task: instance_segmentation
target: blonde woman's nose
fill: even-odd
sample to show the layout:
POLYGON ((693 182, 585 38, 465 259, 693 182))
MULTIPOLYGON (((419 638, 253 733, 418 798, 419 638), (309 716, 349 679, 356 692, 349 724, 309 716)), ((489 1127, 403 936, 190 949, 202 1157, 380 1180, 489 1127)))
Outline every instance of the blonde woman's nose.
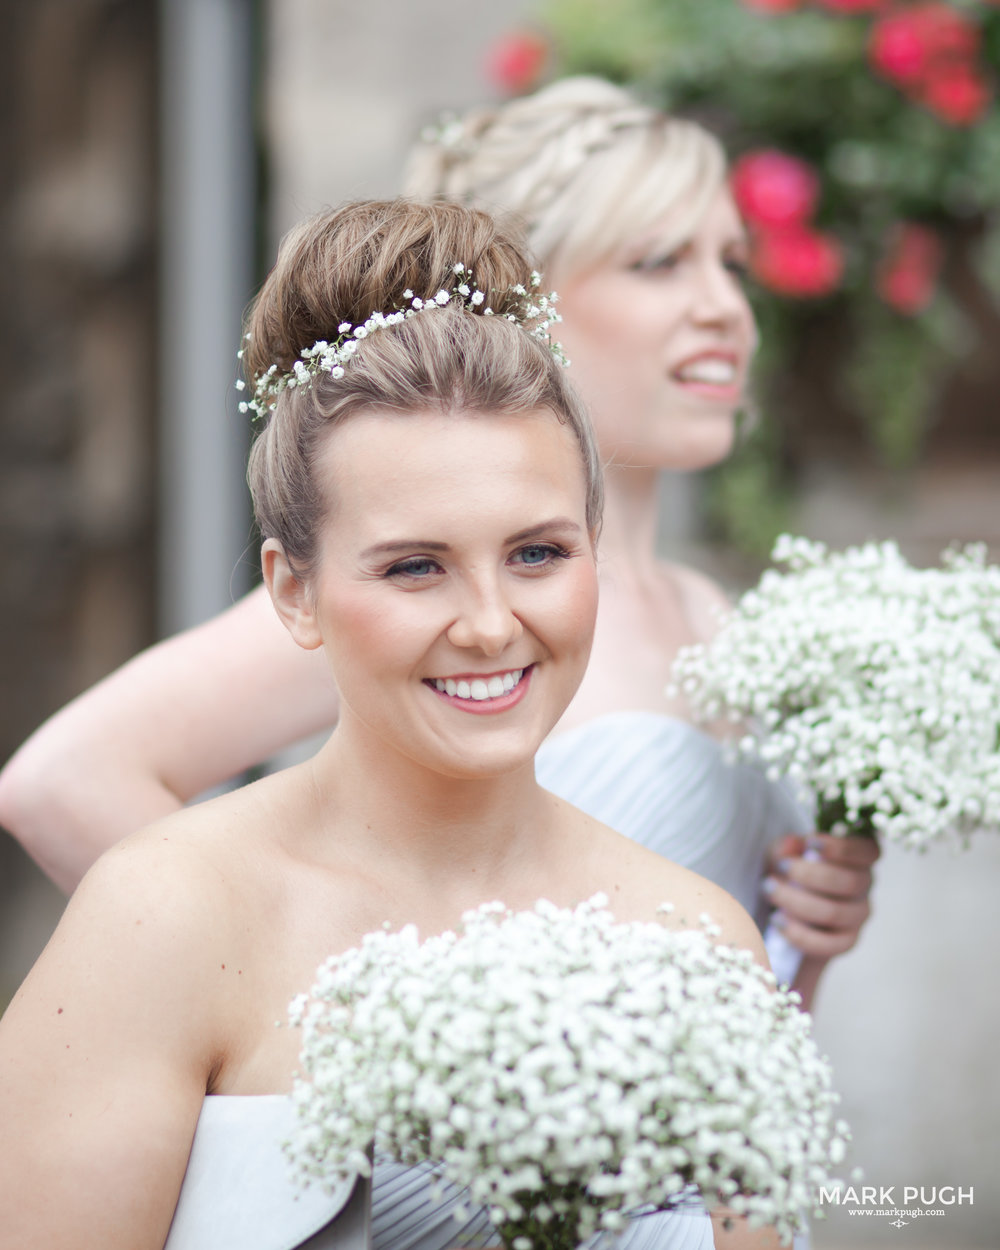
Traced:
POLYGON ((697 291, 692 305, 696 318, 703 320, 731 320, 749 316, 749 305, 740 278, 721 260, 711 260, 700 265, 697 280, 697 291))

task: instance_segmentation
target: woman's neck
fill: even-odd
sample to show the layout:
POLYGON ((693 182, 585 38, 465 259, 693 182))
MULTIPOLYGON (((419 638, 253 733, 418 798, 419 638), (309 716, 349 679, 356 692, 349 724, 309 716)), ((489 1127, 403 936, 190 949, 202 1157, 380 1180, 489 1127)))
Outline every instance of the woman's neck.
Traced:
POLYGON ((448 777, 398 752, 346 716, 311 764, 316 798, 320 813, 335 821, 338 850, 350 850, 352 841, 365 860, 396 864, 414 883, 423 878, 435 888, 472 881, 484 889, 503 884, 530 857, 537 857, 556 834, 551 798, 535 781, 533 760, 514 772, 474 778, 448 777), (355 778, 364 778, 364 785, 355 785, 355 778))
POLYGON ((605 474, 605 502, 604 517, 599 546, 602 570, 614 570, 615 577, 629 576, 641 581, 646 579, 655 571, 657 563, 656 545, 659 502, 659 473, 654 469, 641 469, 610 465, 605 474))

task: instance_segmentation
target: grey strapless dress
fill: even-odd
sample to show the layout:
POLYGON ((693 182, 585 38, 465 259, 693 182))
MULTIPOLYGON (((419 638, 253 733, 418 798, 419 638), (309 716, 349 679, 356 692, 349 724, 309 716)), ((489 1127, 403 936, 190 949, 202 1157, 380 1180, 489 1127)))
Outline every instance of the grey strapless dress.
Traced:
MULTIPOLYGON (((766 848, 778 835, 810 829, 808 817, 783 788, 770 783, 752 765, 729 765, 716 741, 681 720, 638 710, 608 715, 545 741, 538 755, 536 771, 540 784, 643 845, 711 879, 731 893, 762 923, 766 912, 759 893, 766 848)), ((330 1196, 314 1186, 300 1194, 290 1183, 280 1141, 290 1136, 295 1118, 289 1099, 279 1095, 260 1097, 207 1097, 166 1250, 355 1250, 365 1244, 357 1221, 340 1214, 353 1199, 350 1184, 330 1196)), ((483 1210, 458 1223, 453 1215, 462 1193, 445 1187, 441 1201, 431 1200, 429 1170, 377 1161, 372 1185, 371 1234, 373 1250, 449 1250, 460 1245, 488 1244, 489 1222, 483 1210)), ((620 1241, 621 1250, 713 1250, 712 1226, 704 1209, 694 1206, 679 1211, 636 1218, 620 1241)), ((808 1243, 796 1237, 796 1250, 808 1243)))
POLYGON ((763 928, 767 912, 760 891, 767 846, 780 835, 811 830, 810 817, 783 786, 770 782, 753 764, 728 762, 718 742, 683 720, 652 712, 630 711, 608 714, 544 741, 535 761, 538 783, 612 828, 665 857, 712 880, 736 898, 763 928))
MULTIPOLYGON (((377 1160, 371 1188, 370 1230, 366 1189, 348 1180, 329 1195, 316 1185, 300 1190, 292 1183, 281 1143, 292 1135, 295 1122, 294 1106, 286 1095, 258 1096, 207 1096, 198 1123, 187 1169, 165 1250, 363 1250, 370 1244, 373 1250, 450 1250, 454 1247, 497 1245, 485 1212, 479 1209, 460 1221, 453 1215, 464 1194, 454 1186, 443 1185, 439 1201, 430 1196, 430 1168, 411 1168, 377 1160)), ((645 1216, 634 1220, 619 1243, 623 1250, 713 1250, 711 1224, 703 1208, 694 1205, 678 1212, 645 1216)))

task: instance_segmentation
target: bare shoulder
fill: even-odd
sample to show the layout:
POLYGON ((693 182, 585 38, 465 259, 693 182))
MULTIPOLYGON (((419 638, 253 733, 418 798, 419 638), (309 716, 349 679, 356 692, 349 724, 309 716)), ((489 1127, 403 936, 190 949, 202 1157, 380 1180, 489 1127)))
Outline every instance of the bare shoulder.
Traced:
POLYGON ((685 929, 700 927, 703 917, 707 916, 720 930, 718 943, 748 949, 763 966, 768 966, 759 930, 742 905, 726 891, 705 877, 642 846, 614 830, 578 812, 576 816, 589 823, 589 834, 595 853, 588 870, 610 899, 612 909, 621 920, 642 920, 654 918, 662 904, 670 903, 673 908, 665 922, 671 927, 685 929))
POLYGON ((218 935, 233 924, 234 910, 217 847, 197 835, 197 823, 182 812, 152 824, 109 849, 91 867, 72 896, 44 958, 69 959, 76 965, 82 957, 109 963, 122 978, 147 976, 193 986, 190 979, 218 935))
POLYGON ((168 979, 189 977, 209 950, 230 942, 234 935, 245 931, 253 879, 268 875, 262 869, 269 806, 264 797, 270 789, 265 781, 167 815, 117 843, 98 858, 72 895, 54 939, 95 948, 106 942, 115 962, 137 961, 168 979), (125 948, 117 948, 128 936, 125 948))
POLYGON ((686 565, 663 561, 660 566, 681 602, 683 611, 699 641, 708 641, 717 632, 720 620, 732 607, 731 599, 720 585, 706 575, 686 565))
POLYGON ((219 847, 198 836, 202 812, 184 812, 154 824, 106 852, 83 878, 52 938, 0 1021, 0 1116, 18 1150, 0 1148, 0 1206, 16 1211, 14 1244, 68 1247, 163 1246, 202 1102, 232 1051, 237 990, 224 968, 241 938, 239 897, 227 882, 219 847))
POLYGON ((640 871, 633 884, 637 897, 651 900, 655 896, 657 906, 664 901, 674 905, 667 922, 674 928, 697 928, 706 915, 720 930, 718 943, 750 950, 761 964, 768 966, 759 930, 743 906, 725 890, 705 877, 642 847, 637 847, 636 866, 640 871))

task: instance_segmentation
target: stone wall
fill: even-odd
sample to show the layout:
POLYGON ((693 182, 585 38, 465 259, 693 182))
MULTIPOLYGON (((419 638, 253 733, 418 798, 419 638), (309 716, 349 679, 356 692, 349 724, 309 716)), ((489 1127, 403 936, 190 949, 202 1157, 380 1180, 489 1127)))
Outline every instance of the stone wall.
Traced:
MULTIPOLYGON (((0 77, 0 161, 5 174, 0 192, 0 267, 6 279, 0 319, 0 618, 0 760, 6 757, 46 715, 150 641, 153 616, 153 423, 155 320, 156 4, 151 0, 15 0, 2 4, 6 70, 0 77)), ((23 942, 26 959, 38 934, 43 936, 59 903, 8 839, 0 839, 0 950, 23 942)), ((14 977, 24 960, 10 955, 4 971, 14 977)))

